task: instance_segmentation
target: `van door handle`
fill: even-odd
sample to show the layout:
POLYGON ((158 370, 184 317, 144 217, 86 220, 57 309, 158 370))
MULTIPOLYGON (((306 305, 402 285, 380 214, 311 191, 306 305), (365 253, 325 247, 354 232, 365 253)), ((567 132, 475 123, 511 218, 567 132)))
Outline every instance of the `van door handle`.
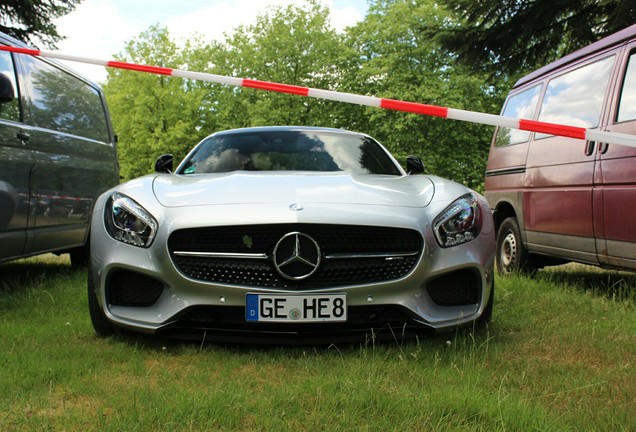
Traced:
POLYGON ((594 141, 587 141, 585 149, 585 156, 590 156, 594 153, 594 149, 596 145, 596 142, 594 141))
POLYGON ((17 134, 17 138, 20 140, 23 145, 26 145, 26 140, 27 142, 30 138, 30 134, 25 131, 19 131, 17 134))

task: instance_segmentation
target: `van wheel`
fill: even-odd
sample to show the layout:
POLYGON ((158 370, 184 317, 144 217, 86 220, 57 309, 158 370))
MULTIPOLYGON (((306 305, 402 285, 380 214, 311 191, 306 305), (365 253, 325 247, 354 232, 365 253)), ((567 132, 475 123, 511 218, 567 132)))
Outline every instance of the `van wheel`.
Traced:
POLYGON ((110 322, 105 315, 98 301, 95 288, 92 269, 89 264, 88 273, 87 291, 88 293, 88 304, 91 321, 96 334, 100 337, 108 337, 114 334, 116 329, 110 322))
POLYGON ((499 229, 497 236, 497 270, 500 275, 507 275, 517 273, 533 274, 538 268, 532 256, 528 252, 523 244, 518 223, 516 218, 513 217, 504 219, 499 229))

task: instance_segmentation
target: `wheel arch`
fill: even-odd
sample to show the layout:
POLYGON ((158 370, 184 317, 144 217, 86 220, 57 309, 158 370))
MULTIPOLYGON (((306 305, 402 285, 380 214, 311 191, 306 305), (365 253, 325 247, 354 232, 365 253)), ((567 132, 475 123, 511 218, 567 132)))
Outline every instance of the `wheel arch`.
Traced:
POLYGON ((504 201, 500 201, 497 205, 493 212, 493 218, 496 232, 498 232, 501 225, 506 218, 513 217, 519 219, 514 207, 510 202, 504 201))

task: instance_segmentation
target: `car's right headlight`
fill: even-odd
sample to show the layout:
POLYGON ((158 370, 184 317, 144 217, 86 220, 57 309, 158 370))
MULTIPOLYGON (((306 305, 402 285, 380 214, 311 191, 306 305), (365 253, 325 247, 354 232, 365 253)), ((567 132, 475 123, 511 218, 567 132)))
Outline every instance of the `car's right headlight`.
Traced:
POLYGON ((151 245, 157 232, 158 224, 156 220, 149 212, 128 196, 116 192, 111 195, 105 208, 105 212, 104 216, 106 229, 110 236, 114 239, 130 245, 147 248, 151 245))
POLYGON ((440 246, 446 248, 456 246, 471 241, 477 237, 482 227, 482 218, 480 206, 475 196, 470 193, 461 197, 456 200, 437 216, 433 222, 433 229, 440 246))

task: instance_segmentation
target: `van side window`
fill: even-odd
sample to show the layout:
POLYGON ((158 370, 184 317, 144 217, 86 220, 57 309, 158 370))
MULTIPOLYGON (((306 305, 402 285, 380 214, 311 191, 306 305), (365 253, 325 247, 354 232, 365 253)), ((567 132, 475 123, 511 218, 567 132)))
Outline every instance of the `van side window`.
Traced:
MULTIPOLYGON (((550 81, 545 94, 539 117, 540 121, 587 128, 593 128, 599 125, 601 112, 608 83, 616 56, 610 56, 573 70, 550 81)), ((537 134, 537 138, 542 138, 549 135, 537 134)))
POLYGON ((11 81, 14 91, 14 100, 8 103, 0 104, 0 119, 4 119, 18 122, 20 119, 20 114, 19 101, 17 91, 17 85, 15 71, 12 58, 11 53, 3 51, 0 54, 0 73, 6 75, 11 81))
POLYGON ((630 55, 627 69, 625 75, 620 100, 617 122, 622 122, 636 119, 636 51, 630 55))
MULTIPOLYGON (((528 119, 533 119, 541 89, 541 85, 537 85, 509 98, 502 113, 503 116, 528 119)), ((498 129, 495 144, 497 147, 525 142, 529 140, 530 132, 502 127, 498 129)))
POLYGON ((34 124, 40 127, 62 132, 71 133, 104 142, 109 142, 109 134, 104 106, 97 90, 85 82, 74 77, 64 71, 34 57, 25 56, 23 62, 27 71, 32 105, 31 112, 34 124))

